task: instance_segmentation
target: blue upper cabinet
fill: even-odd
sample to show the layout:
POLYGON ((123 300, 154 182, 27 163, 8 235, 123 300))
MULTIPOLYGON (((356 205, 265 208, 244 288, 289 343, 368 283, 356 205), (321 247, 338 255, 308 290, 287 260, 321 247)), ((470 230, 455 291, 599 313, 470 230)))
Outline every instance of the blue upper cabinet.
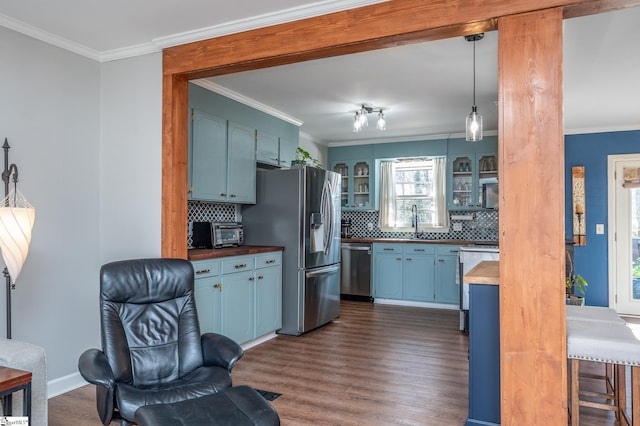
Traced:
POLYGON ((255 177, 256 161, 275 167, 289 167, 299 143, 299 129, 296 125, 221 95, 198 85, 189 83, 189 104, 192 120, 189 130, 189 198, 195 200, 248 204, 255 203, 255 177))
POLYGON ((497 180, 498 172, 497 137, 486 137, 483 141, 474 143, 468 142, 463 139, 449 141, 447 192, 448 210, 477 210, 482 208, 482 183, 487 179, 492 178, 497 180))
POLYGON ((255 204, 256 200, 256 188, 255 131, 253 128, 233 122, 229 122, 228 127, 228 153, 227 162, 228 166, 227 177, 227 194, 226 201, 236 203, 255 204))
POLYGON ((374 188, 375 186, 374 175, 375 169, 373 160, 347 160, 331 164, 331 170, 341 174, 341 183, 342 187, 341 200, 341 206, 343 210, 374 210, 375 194, 374 188))
POLYGON ((258 130, 256 133, 256 145, 257 143, 256 158, 257 162, 276 166, 280 166, 280 147, 279 149, 280 142, 278 137, 263 131, 258 130))
POLYGON ((225 120, 194 108, 192 112, 192 120, 189 158, 190 162, 189 173, 191 182, 190 187, 189 198, 195 200, 214 201, 240 203, 255 203, 256 196, 255 191, 256 180, 255 167, 255 129, 225 120))
POLYGON ((219 161, 220 158, 227 159, 227 121, 221 118, 196 109, 192 109, 191 118, 191 136, 189 148, 189 156, 190 160, 189 175, 190 182, 189 189, 189 198, 196 200, 217 200, 226 192, 227 172, 227 164, 219 161))

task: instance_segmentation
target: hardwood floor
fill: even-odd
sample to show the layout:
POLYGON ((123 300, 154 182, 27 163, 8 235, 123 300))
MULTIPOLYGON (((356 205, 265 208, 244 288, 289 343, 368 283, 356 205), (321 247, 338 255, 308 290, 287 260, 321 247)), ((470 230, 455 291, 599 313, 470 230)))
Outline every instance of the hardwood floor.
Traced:
MULTIPOLYGON (((453 311, 371 304, 363 302, 342 301, 341 315, 335 322, 299 337, 281 336, 248 350, 233 370, 234 385, 247 384, 253 387, 283 394, 273 404, 280 416, 283 425, 463 425, 468 413, 468 337, 458 331, 458 311, 453 311)), ((49 426, 101 426, 95 407, 95 390, 92 385, 49 399, 49 426)), ((609 413, 582 408, 581 424, 615 424, 609 413)))

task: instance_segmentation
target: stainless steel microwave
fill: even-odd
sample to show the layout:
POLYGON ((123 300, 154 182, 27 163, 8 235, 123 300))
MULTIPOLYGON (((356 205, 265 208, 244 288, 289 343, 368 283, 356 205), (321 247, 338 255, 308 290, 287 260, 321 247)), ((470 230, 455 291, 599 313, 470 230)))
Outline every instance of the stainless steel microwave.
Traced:
POLYGON ((216 222, 212 224, 212 235, 213 247, 217 248, 238 246, 243 244, 243 227, 241 223, 237 222, 216 222))
POLYGON ((490 182, 488 178, 486 182, 481 183, 482 195, 482 208, 487 209, 498 209, 499 197, 499 185, 496 179, 490 182))
POLYGON ((241 223, 237 222, 193 222, 192 229, 192 248, 203 248, 208 249, 238 246, 243 244, 243 228, 241 223))

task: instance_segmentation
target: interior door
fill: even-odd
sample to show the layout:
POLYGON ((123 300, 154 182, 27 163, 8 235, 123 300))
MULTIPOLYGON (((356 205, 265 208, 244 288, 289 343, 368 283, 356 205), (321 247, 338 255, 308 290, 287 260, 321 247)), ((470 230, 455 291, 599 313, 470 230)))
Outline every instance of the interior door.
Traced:
POLYGON ((640 315, 640 178, 640 153, 639 154, 621 155, 609 156, 609 215, 614 221, 609 230, 609 279, 611 300, 610 304, 621 314, 634 315, 640 315), (632 178, 635 171, 636 179, 632 178))

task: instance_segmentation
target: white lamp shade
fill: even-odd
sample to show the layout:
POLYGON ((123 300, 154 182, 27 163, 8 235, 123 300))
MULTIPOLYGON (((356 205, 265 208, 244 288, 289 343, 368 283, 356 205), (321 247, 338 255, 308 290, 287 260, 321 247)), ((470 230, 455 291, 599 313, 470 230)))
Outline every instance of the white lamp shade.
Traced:
POLYGON ((31 239, 31 232, 34 224, 35 216, 35 208, 31 207, 18 207, 8 206, 2 204, 6 206, 0 207, 0 246, 1 254, 11 278, 12 285, 18 276, 27 257, 29 246, 31 239))

